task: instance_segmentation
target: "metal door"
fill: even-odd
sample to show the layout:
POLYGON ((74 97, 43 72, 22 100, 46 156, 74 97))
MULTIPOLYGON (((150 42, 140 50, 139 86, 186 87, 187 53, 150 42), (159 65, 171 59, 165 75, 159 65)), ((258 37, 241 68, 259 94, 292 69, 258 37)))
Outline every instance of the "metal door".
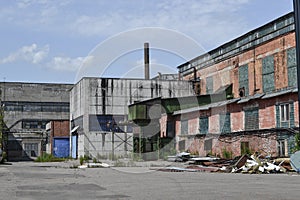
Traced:
POLYGON ((53 143, 53 155, 56 157, 60 158, 64 158, 69 157, 69 148, 70 150, 69 145, 70 145, 69 138, 54 138, 53 143))

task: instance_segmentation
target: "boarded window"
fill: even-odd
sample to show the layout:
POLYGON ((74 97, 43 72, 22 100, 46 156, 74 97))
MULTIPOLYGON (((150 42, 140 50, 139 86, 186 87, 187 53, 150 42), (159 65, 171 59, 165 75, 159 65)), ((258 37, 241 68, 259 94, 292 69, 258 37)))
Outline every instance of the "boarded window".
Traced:
POLYGON ((212 149, 212 139, 208 139, 204 141, 204 150, 207 151, 211 151, 212 149))
POLYGON ((245 111, 245 130, 255 130, 259 129, 259 111, 258 107, 253 107, 255 108, 245 109, 244 113, 245 111))
POLYGON ((230 113, 225 113, 227 114, 220 114, 220 132, 223 133, 230 133, 231 131, 231 124, 230 117, 230 113))
POLYGON ((183 135, 188 134, 188 120, 185 120, 181 121, 181 134, 183 135))
POLYGON ((200 134, 207 134, 208 132, 209 125, 209 121, 208 117, 200 117, 199 120, 199 125, 200 129, 199 127, 200 134))
POLYGON ((212 77, 207 77, 206 80, 206 93, 209 94, 213 93, 213 77, 211 76, 212 77))
POLYGON ((296 55, 296 49, 294 48, 292 48, 287 50, 287 59, 288 75, 288 86, 291 87, 297 86, 297 72, 296 55))
POLYGON ((181 140, 180 142, 179 140, 179 151, 185 151, 185 140, 181 140))
POLYGON ((262 70, 263 88, 263 92, 270 92, 274 90, 275 89, 274 78, 274 56, 272 55, 270 56, 268 56, 262 59, 262 70))
POLYGON ((240 67, 239 68, 239 88, 243 88, 244 90, 244 95, 242 96, 248 96, 249 92, 248 79, 248 65, 244 65, 240 67))

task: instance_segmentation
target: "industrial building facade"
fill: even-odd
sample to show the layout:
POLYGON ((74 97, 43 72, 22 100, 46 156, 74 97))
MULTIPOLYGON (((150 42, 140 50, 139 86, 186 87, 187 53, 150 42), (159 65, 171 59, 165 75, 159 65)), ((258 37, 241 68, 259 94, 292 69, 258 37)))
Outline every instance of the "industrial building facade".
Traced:
POLYGON ((232 86, 232 100, 222 105, 210 105, 189 110, 182 110, 172 114, 176 119, 176 135, 182 140, 187 142, 186 146, 189 150, 203 155, 210 153, 222 155, 222 151, 230 151, 235 156, 243 153, 246 148, 251 151, 257 151, 270 156, 288 156, 292 151, 294 144, 293 138, 296 130, 299 126, 297 87, 297 70, 295 44, 295 29, 293 12, 273 21, 223 45, 178 67, 180 75, 185 80, 193 79, 196 83, 195 88, 198 88, 200 95, 215 93, 218 88, 230 85, 232 86), (189 134, 194 134, 198 137, 182 137, 182 129, 187 129, 189 134))
POLYGON ((61 129, 63 134, 58 133, 50 135, 45 130, 45 126, 49 121, 66 126, 65 120, 70 121, 69 130, 69 148, 70 154, 74 159, 84 155, 96 158, 114 158, 114 156, 127 156, 130 152, 141 153, 150 153, 149 157, 153 158, 150 152, 158 151, 157 156, 165 145, 180 151, 189 151, 194 154, 203 155, 211 154, 221 156, 226 151, 234 157, 250 151, 257 151, 264 155, 271 156, 288 156, 293 150, 295 133, 299 127, 296 53, 295 48, 295 26, 292 12, 241 36, 207 53, 178 66, 179 75, 160 75, 154 79, 82 78, 76 85, 60 84, 7 83, 0 83, 1 89, 1 105, 3 106, 8 140, 7 144, 8 156, 17 158, 28 157, 34 157, 46 150, 45 141, 48 137, 51 141, 57 139, 53 144, 49 144, 48 150, 53 153, 55 149, 55 142, 66 140, 65 128, 61 129))
POLYGON ((72 87, 70 84, 58 84, 36 83, 0 82, 1 96, 1 104, 3 111, 5 127, 3 127, 3 134, 5 138, 5 150, 10 161, 11 160, 28 160, 38 156, 44 151, 46 151, 47 134, 45 130, 47 123, 53 120, 65 120, 69 121, 69 92, 72 87))
MULTIPOLYGON (((204 156, 210 154, 221 156, 226 152, 233 156, 237 156, 250 151, 256 151, 267 156, 287 156, 292 152, 294 145, 294 136, 299 125, 298 107, 297 72, 295 45, 295 29, 293 13, 290 13, 263 26, 249 32, 207 53, 178 66, 180 79, 191 81, 199 104, 195 106, 182 103, 177 107, 166 98, 164 106, 166 111, 162 112, 159 120, 161 138, 170 138, 177 151, 185 151, 204 156), (170 112, 165 108, 173 106, 174 109, 170 112), (216 95, 225 90, 223 97, 216 95)), ((143 106, 138 103, 130 106, 136 108, 143 106)), ((184 102, 181 98, 177 98, 179 102, 184 102)), ((151 104, 148 100, 144 105, 151 104)))
POLYGON ((71 137, 71 149, 73 158, 86 155, 92 157, 105 157, 109 158, 114 155, 117 156, 125 156, 132 152, 133 144, 133 129, 135 124, 129 123, 128 118, 128 105, 144 100, 159 97, 175 97, 188 96, 193 94, 192 85, 187 81, 179 81, 175 80, 171 81, 160 80, 128 79, 104 78, 84 78, 74 85, 70 95, 70 99, 71 137))

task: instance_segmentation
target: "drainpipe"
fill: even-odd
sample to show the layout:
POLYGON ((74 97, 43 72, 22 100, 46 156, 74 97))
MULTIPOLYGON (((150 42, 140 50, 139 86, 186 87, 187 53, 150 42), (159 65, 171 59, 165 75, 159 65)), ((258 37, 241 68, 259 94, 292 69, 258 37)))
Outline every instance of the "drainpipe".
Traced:
MULTIPOLYGON (((300 95, 300 60, 300 55, 299 57, 300 51, 300 19, 299 21, 300 15, 300 1, 298 0, 293 0, 294 12, 295 30, 296 48, 297 73, 298 89, 298 103, 299 105, 300 95)), ((298 120, 299 122, 300 114, 300 109, 298 109, 298 120)))

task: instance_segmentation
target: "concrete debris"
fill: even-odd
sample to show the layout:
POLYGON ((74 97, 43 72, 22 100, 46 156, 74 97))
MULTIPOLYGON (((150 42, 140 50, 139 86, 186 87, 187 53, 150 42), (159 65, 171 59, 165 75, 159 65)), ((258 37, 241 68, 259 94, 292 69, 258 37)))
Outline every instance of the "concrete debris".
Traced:
POLYGON ((297 155, 294 162, 299 164, 297 169, 296 163, 292 168, 291 163, 292 161, 288 158, 282 158, 272 159, 268 157, 263 157, 259 155, 255 154, 249 156, 245 154, 245 155, 238 157, 234 159, 223 159, 212 157, 199 157, 191 155, 188 153, 184 152, 179 154, 178 154, 168 161, 178 162, 178 161, 182 162, 186 162, 188 166, 185 168, 180 168, 180 169, 172 167, 170 168, 163 168, 158 171, 190 171, 190 170, 198 172, 216 172, 239 173, 247 173, 252 174, 257 173, 261 174, 262 173, 266 174, 273 173, 285 173, 293 171, 293 168, 296 168, 295 171, 300 171, 300 152, 299 155, 299 161, 297 155))
POLYGON ((108 168, 111 166, 105 163, 86 163, 77 167, 81 169, 90 168, 108 168))
POLYGON ((190 153, 184 152, 180 152, 182 153, 179 153, 175 156, 168 156, 168 159, 167 160, 171 162, 184 162, 188 161, 191 157, 190 158, 190 153))

